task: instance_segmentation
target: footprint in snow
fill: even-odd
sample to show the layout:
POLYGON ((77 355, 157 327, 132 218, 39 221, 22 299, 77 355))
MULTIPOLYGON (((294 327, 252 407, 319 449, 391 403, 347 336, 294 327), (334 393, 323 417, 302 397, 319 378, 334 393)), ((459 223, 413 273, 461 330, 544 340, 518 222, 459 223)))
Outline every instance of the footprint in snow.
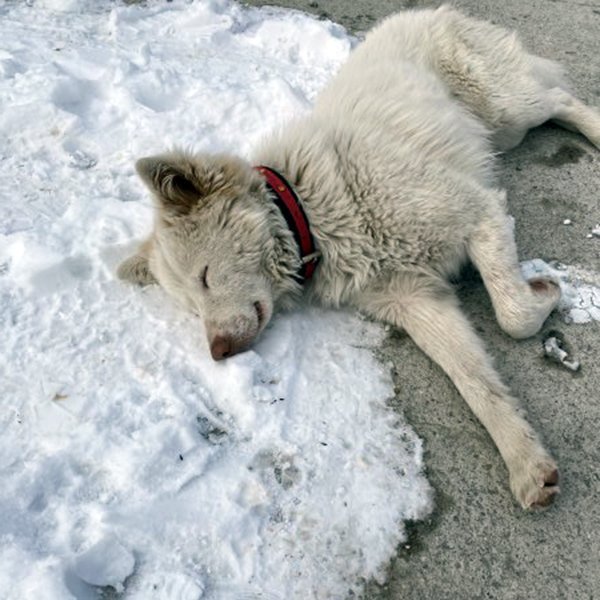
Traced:
POLYGON ((63 76, 59 79, 52 92, 51 96, 51 100, 57 108, 73 114, 78 117, 85 118, 90 113, 91 107, 95 100, 99 100, 103 97, 99 85, 92 81, 63 76))
POLYGON ((286 454, 273 450, 263 450, 256 455, 250 465, 250 470, 257 470, 261 472, 264 480, 271 481, 273 480, 285 490, 287 490, 299 483, 302 477, 302 472, 294 463, 294 456, 286 454))
POLYGON ((25 72, 26 68, 23 66, 8 53, 2 52, 0 55, 0 79, 12 79, 17 75, 25 72))
POLYGON ((181 94, 177 78, 168 73, 159 73, 151 72, 139 77, 135 83, 129 86, 129 90, 133 98, 136 102, 157 113, 166 112, 173 110, 178 106, 181 94))
POLYGON ((33 273, 29 280, 36 292, 43 295, 50 294, 68 287, 76 285, 80 281, 87 280, 92 276, 93 270, 92 262, 86 257, 82 255, 78 255, 65 258, 59 263, 33 273))

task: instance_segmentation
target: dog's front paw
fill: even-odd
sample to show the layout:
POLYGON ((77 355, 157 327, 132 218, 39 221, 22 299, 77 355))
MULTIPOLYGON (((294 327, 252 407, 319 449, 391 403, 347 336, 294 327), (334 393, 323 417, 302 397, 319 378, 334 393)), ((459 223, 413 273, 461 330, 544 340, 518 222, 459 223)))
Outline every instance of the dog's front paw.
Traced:
POLYGON ((540 509, 548 507, 553 502, 555 497, 560 491, 558 484, 559 476, 557 465, 552 458, 545 454, 537 455, 537 454, 521 462, 510 469, 510 483, 513 494, 524 509, 540 509))

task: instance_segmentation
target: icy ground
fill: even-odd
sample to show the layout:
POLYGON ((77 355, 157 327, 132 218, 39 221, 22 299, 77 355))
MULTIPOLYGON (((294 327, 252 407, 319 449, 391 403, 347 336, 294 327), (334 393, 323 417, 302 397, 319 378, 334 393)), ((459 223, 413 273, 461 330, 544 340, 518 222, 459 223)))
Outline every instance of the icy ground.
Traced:
POLYGON ((136 290, 114 279, 115 266, 151 226, 151 206, 131 167, 135 158, 177 144, 205 150, 232 149, 245 153, 265 132, 298 111, 306 110, 315 94, 348 53, 352 41, 340 27, 292 12, 244 9, 228 1, 152 2, 140 7, 100 1, 38 0, 0 4, 0 320, 2 324, 0 379, 0 599, 62 600, 99 598, 100 586, 111 586, 128 599, 341 599, 364 578, 379 577, 404 535, 403 520, 421 518, 431 509, 429 487, 422 473, 421 441, 385 405, 393 391, 389 375, 372 357, 383 330, 352 315, 314 310, 278 318, 255 350, 216 365, 210 358, 200 322, 174 308, 159 289, 136 290))
MULTIPOLYGON (((372 357, 383 330, 350 314, 311 310, 277 318, 256 349, 222 363, 212 363, 199 322, 175 308, 158 289, 136 290, 115 280, 115 267, 151 225, 151 206, 131 167, 135 158, 178 144, 200 150, 234 149, 243 154, 268 130, 304 109, 350 50, 351 40, 340 27, 293 12, 247 9, 226 0, 156 2, 129 7, 106 0, 33 0, 0 4, 0 342, 0 599, 89 600, 111 585, 122 598, 143 600, 340 599, 360 587, 360 578, 379 577, 404 535, 403 521, 421 518, 431 509, 429 486, 422 475, 421 441, 385 405, 393 392, 389 374, 372 357)), ((570 285, 575 301, 582 286, 570 285)))
POLYGON ((566 323, 584 324, 593 321, 600 321, 600 274, 586 269, 569 266, 558 263, 550 265, 539 259, 524 261, 520 265, 524 275, 529 278, 541 275, 549 276, 559 283, 561 290, 562 297, 557 309, 566 323))

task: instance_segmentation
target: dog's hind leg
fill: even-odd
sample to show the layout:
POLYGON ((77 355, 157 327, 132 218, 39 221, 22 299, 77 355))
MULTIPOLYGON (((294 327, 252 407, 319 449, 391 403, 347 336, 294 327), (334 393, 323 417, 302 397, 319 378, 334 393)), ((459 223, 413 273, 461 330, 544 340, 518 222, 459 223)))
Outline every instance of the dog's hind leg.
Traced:
POLYGON ((534 55, 528 55, 528 60, 531 66, 530 76, 533 80, 538 91, 536 95, 540 97, 538 104, 542 109, 542 115, 545 121, 550 120, 569 130, 581 133, 592 143, 600 149, 600 111, 595 108, 588 106, 573 96, 561 66, 554 62, 534 55))
POLYGON ((583 135, 600 150, 600 111, 588 106, 573 96, 566 90, 559 88, 555 88, 547 92, 548 100, 552 107, 550 119, 562 126, 570 130, 574 130, 579 132, 583 135))
POLYGON ((504 111, 502 120, 494 125, 492 135, 494 144, 501 150, 508 150, 514 148, 521 142, 527 131, 549 121, 554 121, 559 125, 569 130, 581 133, 593 144, 600 149, 600 112, 578 100, 566 89, 562 87, 554 87, 549 89, 540 89, 530 94, 526 101, 516 98, 512 106, 504 111))
POLYGON ((506 333, 517 339, 529 337, 537 333, 548 316, 560 301, 560 288, 557 282, 545 277, 537 277, 526 281, 520 270, 511 219, 499 209, 494 216, 488 216, 468 239, 467 250, 470 258, 479 271, 492 301, 498 323, 506 333))
POLYGON ((433 53, 433 65, 439 77, 444 81, 452 95, 467 106, 490 130, 494 144, 501 150, 508 150, 518 145, 529 130, 551 120, 583 134, 600 149, 600 113, 575 98, 571 93, 562 67, 554 62, 527 52, 515 36, 507 31, 488 23, 468 18, 449 8, 439 9, 439 17, 445 16, 444 35, 438 35, 439 44, 433 53))
POLYGON ((543 446, 495 371, 482 343, 459 308, 454 293, 444 282, 428 277, 398 274, 394 279, 375 286, 363 295, 358 303, 359 308, 380 319, 405 329, 419 347, 445 371, 475 414, 486 428, 499 450, 508 468, 512 492, 524 508, 543 507, 551 503, 558 492, 558 471, 555 463, 543 446))

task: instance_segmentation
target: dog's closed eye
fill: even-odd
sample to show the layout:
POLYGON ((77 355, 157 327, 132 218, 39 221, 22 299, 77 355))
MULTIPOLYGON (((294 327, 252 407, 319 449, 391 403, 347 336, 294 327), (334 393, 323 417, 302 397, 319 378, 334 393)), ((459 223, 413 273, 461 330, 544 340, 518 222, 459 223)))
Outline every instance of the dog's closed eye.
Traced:
POLYGON ((200 277, 200 279, 205 290, 206 289, 210 289, 207 280, 208 266, 206 266, 203 271, 200 277))

